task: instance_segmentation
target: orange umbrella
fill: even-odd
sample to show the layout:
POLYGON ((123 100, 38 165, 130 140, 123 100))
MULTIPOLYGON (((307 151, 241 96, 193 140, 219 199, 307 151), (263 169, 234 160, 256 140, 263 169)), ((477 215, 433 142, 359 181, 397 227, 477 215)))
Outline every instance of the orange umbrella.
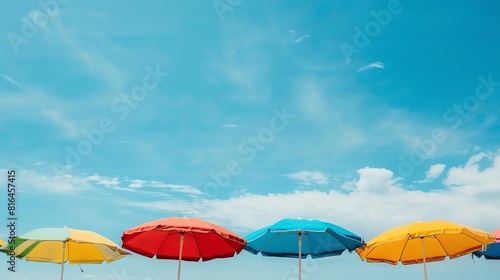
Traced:
POLYGON ((237 235, 222 227, 196 218, 186 218, 170 217, 172 218, 161 219, 146 223, 125 231, 122 236, 123 247, 144 256, 152 258, 154 255, 158 259, 178 259, 178 279, 180 279, 181 260, 190 261, 197 261, 201 260, 206 261, 218 258, 228 258, 240 253, 246 244, 245 240, 237 235))
POLYGON ((411 264, 424 263, 425 280, 427 278, 426 262, 430 262, 444 260, 447 256, 451 259, 465 255, 481 249, 483 245, 493 242, 496 238, 493 234, 477 229, 460 225, 445 221, 429 221, 427 222, 418 222, 407 225, 394 228, 383 233, 366 243, 366 245, 357 249, 357 252, 361 259, 370 262, 383 262, 395 265, 399 262, 406 264, 411 264))

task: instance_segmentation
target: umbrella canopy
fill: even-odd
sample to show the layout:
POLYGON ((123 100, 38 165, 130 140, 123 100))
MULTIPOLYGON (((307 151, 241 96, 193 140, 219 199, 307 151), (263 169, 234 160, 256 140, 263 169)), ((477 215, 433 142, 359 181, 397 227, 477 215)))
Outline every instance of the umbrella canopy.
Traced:
POLYGON ((72 264, 99 264, 105 261, 109 263, 122 258, 129 253, 122 249, 116 244, 110 240, 96 233, 91 231, 66 228, 40 228, 14 238, 10 244, 1 250, 8 253, 7 248, 13 252, 16 257, 29 261, 57 263, 62 264, 61 271, 61 279, 63 279, 64 263, 68 261, 72 264))
POLYGON ((246 250, 254 254, 260 253, 264 256, 299 258, 299 279, 301 279, 301 260, 310 255, 312 258, 316 258, 341 255, 346 249, 350 252, 365 244, 363 239, 355 234, 343 228, 333 224, 313 219, 284 219, 274 224, 251 233, 245 237, 247 243, 246 250))
POLYGON ((473 253, 475 256, 479 257, 484 256, 485 259, 489 259, 500 260, 500 229, 498 229, 492 233, 496 236, 496 241, 487 245, 485 250, 480 250, 473 253))
POLYGON ((493 242, 495 238, 493 234, 480 230, 445 221, 438 221, 418 222, 407 225, 394 228, 383 233, 371 240, 364 246, 356 250, 361 259, 370 262, 383 262, 395 265, 400 262, 405 265, 410 264, 424 263, 424 267, 425 279, 427 279, 426 262, 430 262, 444 260, 447 256, 451 259, 459 257, 470 253, 482 248, 483 245, 493 242))
POLYGON ((195 218, 185 218, 171 217, 152 221, 127 230, 123 233, 122 238, 123 247, 144 256, 152 258, 154 255, 158 259, 179 259, 178 272, 178 279, 180 279, 180 268, 181 260, 190 261, 208 261, 217 258, 228 258, 240 253, 247 243, 244 239, 224 228, 218 225, 195 218))

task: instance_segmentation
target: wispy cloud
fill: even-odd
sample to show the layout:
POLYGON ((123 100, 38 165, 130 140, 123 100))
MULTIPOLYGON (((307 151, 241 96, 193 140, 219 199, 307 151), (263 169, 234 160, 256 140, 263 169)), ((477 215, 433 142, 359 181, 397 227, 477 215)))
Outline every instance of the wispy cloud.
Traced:
POLYGON ((187 194, 196 195, 201 195, 204 193, 192 186, 186 185, 169 184, 157 181, 149 181, 145 186, 156 188, 167 189, 174 192, 187 194))
POLYGON ((145 180, 136 179, 128 181, 131 183, 127 186, 132 189, 149 188, 165 189, 172 192, 193 195, 201 195, 204 193, 192 186, 187 185, 171 184, 165 183, 160 181, 150 180, 145 180))
POLYGON ((231 123, 227 123, 229 124, 222 124, 222 127, 229 128, 236 128, 237 126, 238 125, 231 123))
POLYGON ((81 40, 82 36, 74 31, 69 29, 65 23, 59 18, 53 22, 54 35, 58 37, 66 46, 66 49, 72 52, 73 56, 88 68, 88 73, 92 75, 97 75, 102 82, 106 84, 109 88, 115 92, 120 92, 124 91, 124 85, 126 81, 126 75, 123 70, 123 69, 115 65, 109 58, 96 48, 92 47, 94 45, 81 40), (95 66, 99 64, 99 68, 95 66))
POLYGON ((446 166, 445 164, 436 164, 431 166, 430 166, 429 170, 426 173, 426 178, 422 180, 415 181, 415 183, 427 183, 431 182, 435 179, 439 177, 443 172, 446 166))
POLYGON ((86 118, 90 115, 88 111, 85 112, 77 110, 83 108, 81 103, 74 102, 59 98, 51 92, 38 89, 36 85, 31 88, 27 89, 15 94, 8 94, 0 95, 0 113, 11 116, 10 117, 1 119, 0 122, 13 122, 17 120, 22 120, 48 128, 59 131, 57 136, 53 131, 52 133, 55 137, 74 140, 82 137, 79 127, 88 127, 89 122, 86 118), (85 118, 77 118, 78 115, 85 116, 85 118))
POLYGON ((289 30, 289 32, 291 35, 293 42, 297 44, 297 43, 301 43, 304 39, 308 38, 310 36, 307 34, 302 36, 298 38, 295 38, 296 32, 295 30, 289 30))
POLYGON ((117 186, 113 185, 105 185, 106 188, 114 190, 129 192, 137 192, 137 190, 135 189, 124 187, 117 186))
POLYGON ((25 86, 21 84, 15 80, 8 76, 4 74, 2 74, 3 78, 12 84, 22 89, 25 89, 25 86))
POLYGON ((384 63, 380 62, 375 62, 370 64, 369 64, 357 70, 357 72, 363 72, 374 68, 383 69, 384 69, 385 66, 384 63))
POLYGON ((70 176, 49 176, 43 175, 33 171, 27 170, 23 170, 19 173, 21 173, 19 186, 22 186, 22 191, 29 192, 51 193, 60 194, 67 194, 69 195, 74 194, 88 190, 91 190, 90 186, 83 181, 75 180, 70 176))
POLYGON ((303 41, 305 39, 309 37, 310 36, 306 34, 306 35, 301 36, 301 37, 294 40, 294 43, 299 43, 303 41))
POLYGON ((137 193, 134 195, 145 197, 149 196, 167 198, 171 198, 175 196, 182 198, 190 197, 191 198, 204 195, 204 193, 193 186, 177 184, 171 184, 159 181, 138 179, 132 180, 126 177, 108 177, 97 174, 89 175, 85 174, 77 175, 65 174, 62 176, 47 176, 31 170, 22 170, 23 180, 21 185, 27 187, 21 191, 27 192, 48 193, 55 193, 69 195, 91 191, 98 192, 107 189, 120 192, 137 193), (158 190, 153 192, 152 188, 158 190))
POLYGON ((301 171, 299 172, 293 173, 285 175, 287 177, 296 180, 300 181, 303 184, 307 186, 312 186, 310 185, 319 186, 326 186, 329 184, 329 180, 330 176, 321 172, 315 171, 301 171))
POLYGON ((207 59, 207 78, 218 83, 230 83, 238 94, 230 94, 229 100, 247 103, 248 102, 257 103, 267 101, 271 93, 271 88, 269 84, 268 73, 273 66, 268 62, 274 58, 264 50, 263 45, 272 38, 275 38, 276 34, 273 29, 254 29, 250 32, 239 25, 231 28, 231 34, 239 34, 244 31, 247 34, 244 39, 234 36, 230 36, 225 40, 215 49, 209 51, 207 59))
POLYGON ((58 110, 57 110, 51 109, 53 110, 45 110, 41 111, 41 114, 50 120, 55 124, 63 131, 66 136, 72 138, 76 138, 81 136, 80 132, 77 128, 77 125, 72 121, 68 118, 63 115, 64 113, 58 110))

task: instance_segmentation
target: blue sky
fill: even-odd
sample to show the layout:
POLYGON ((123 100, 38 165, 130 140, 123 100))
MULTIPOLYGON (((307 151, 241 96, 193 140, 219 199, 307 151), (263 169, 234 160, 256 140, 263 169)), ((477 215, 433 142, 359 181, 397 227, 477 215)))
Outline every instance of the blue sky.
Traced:
MULTIPOLYGON (((420 220, 443 219, 489 231, 499 228, 500 174, 500 61, 499 4, 495 1, 440 3, 429 1, 275 1, 150 1, 128 5, 118 1, 47 1, 5 4, 1 13, 0 70, 0 178, 6 185, 8 169, 16 169, 18 234, 40 227, 68 227, 93 230, 120 244, 123 230, 154 219, 172 216, 200 217, 230 229, 241 236, 286 217, 318 218, 345 227, 367 240, 392 227, 420 220)), ((263 258, 243 252, 235 258, 199 263, 183 263, 183 279, 199 279, 209 274, 220 279, 285 279, 288 272, 295 271, 296 259, 263 258)), ((376 273, 385 279, 422 279, 423 267, 362 263, 357 254, 346 254, 308 263, 307 277, 314 279, 338 278, 363 279, 376 273)), ((112 264, 82 267, 66 266, 67 279, 175 279, 175 261, 157 261, 134 255, 112 264)), ((462 258, 429 264, 428 270, 433 279, 493 279, 495 262, 462 258)), ((58 279, 58 266, 18 261, 18 274, 6 274, 11 279, 58 279)), ((1 239, 7 239, 6 227, 0 229, 1 239)), ((0 196, 7 201, 6 190, 0 196)))

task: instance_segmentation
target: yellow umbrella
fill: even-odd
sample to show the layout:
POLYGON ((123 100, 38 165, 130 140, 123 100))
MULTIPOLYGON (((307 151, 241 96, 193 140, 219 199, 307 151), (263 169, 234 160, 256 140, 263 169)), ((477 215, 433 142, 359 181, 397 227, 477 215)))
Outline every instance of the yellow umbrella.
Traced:
POLYGON ((0 239, 0 247, 1 247, 7 243, 5 241, 0 239))
POLYGON ((34 230, 15 238, 9 245, 0 251, 6 253, 13 252, 16 257, 29 261, 57 263, 61 264, 61 279, 63 279, 64 269, 64 263, 68 261, 71 264, 99 264, 105 261, 109 263, 122 258, 126 255, 130 254, 108 239, 96 233, 91 231, 66 228, 43 228, 34 230))
POLYGON ((400 261, 403 265, 422 263, 424 264, 424 269, 425 279, 427 279, 427 272, 426 263, 429 262, 444 260, 447 256, 451 259, 465 255, 481 249, 484 245, 495 241, 495 236, 491 233, 445 221, 438 221, 418 222, 407 225, 394 228, 383 233, 366 243, 366 245, 356 250, 361 259, 370 262, 383 262, 395 265, 400 261))

